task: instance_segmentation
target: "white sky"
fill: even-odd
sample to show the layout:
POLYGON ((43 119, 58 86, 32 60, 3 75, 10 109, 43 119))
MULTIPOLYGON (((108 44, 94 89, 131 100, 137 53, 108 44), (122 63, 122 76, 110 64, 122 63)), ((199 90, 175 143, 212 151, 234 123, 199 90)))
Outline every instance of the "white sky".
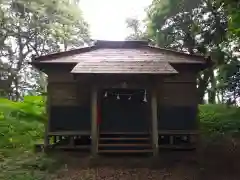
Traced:
POLYGON ((81 0, 80 5, 83 12, 83 15, 86 21, 90 24, 90 28, 92 39, 105 40, 124 40, 126 36, 130 33, 130 30, 126 28, 125 20, 130 17, 133 17, 141 20, 146 16, 144 9, 149 5, 150 5, 152 0, 81 0))

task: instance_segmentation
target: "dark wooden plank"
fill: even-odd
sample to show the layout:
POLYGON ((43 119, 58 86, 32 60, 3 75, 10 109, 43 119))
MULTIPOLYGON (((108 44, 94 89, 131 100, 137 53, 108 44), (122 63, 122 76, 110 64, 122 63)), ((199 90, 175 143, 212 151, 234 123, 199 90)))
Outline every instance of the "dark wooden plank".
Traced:
POLYGON ((50 132, 56 132, 71 131, 75 132, 86 131, 91 131, 91 115, 90 106, 84 105, 80 105, 82 106, 51 106, 50 111, 51 109, 50 118, 50 132))
POLYGON ((102 137, 104 138, 98 138, 101 140, 114 140, 118 141, 123 140, 137 140, 135 141, 142 140, 148 140, 151 138, 142 138, 134 137, 136 138, 132 137, 111 137, 113 138, 109 137, 110 138, 106 137, 102 137))
POLYGON ((89 131, 59 131, 57 132, 49 132, 48 135, 51 136, 60 135, 65 136, 63 135, 68 136, 72 136, 77 135, 75 136, 80 135, 91 135, 91 132, 89 131))
POLYGON ((117 144, 113 143, 115 144, 111 144, 107 143, 109 144, 100 144, 97 146, 102 147, 151 147, 151 145, 149 144, 127 144, 129 143, 125 144, 117 144))
POLYGON ((191 149, 195 149, 196 147, 192 145, 181 145, 183 146, 179 145, 159 145, 159 148, 168 149, 181 149, 186 150, 191 149))
POLYGON ((149 132, 100 132, 100 135, 112 135, 110 134, 117 135, 122 135, 120 134, 127 135, 149 135, 149 132))
POLYGON ((142 150, 98 150, 99 153, 150 153, 154 152, 150 149, 146 149, 142 150))
POLYGON ((197 130, 193 131, 195 130, 162 130, 158 131, 158 134, 163 135, 198 135, 199 133, 199 131, 197 130))
MULTIPOLYGON (((158 125, 158 129, 159 131, 172 130, 173 132, 179 130, 179 131, 184 130, 189 131, 189 130, 193 131, 197 130, 197 116, 198 110, 196 106, 195 105, 191 105, 189 100, 189 105, 179 105, 184 103, 187 104, 187 102, 181 102, 184 101, 183 97, 181 101, 177 102, 176 103, 176 99, 172 98, 167 102, 167 100, 166 100, 164 101, 168 103, 168 104, 163 105, 159 105, 158 110, 158 121, 159 121, 158 125)), ((179 96, 183 96, 180 93, 179 96)))
POLYGON ((53 148, 58 149, 74 149, 72 150, 77 149, 88 149, 92 148, 88 145, 82 145, 74 146, 64 145, 66 146, 60 145, 62 146, 56 146, 53 148))

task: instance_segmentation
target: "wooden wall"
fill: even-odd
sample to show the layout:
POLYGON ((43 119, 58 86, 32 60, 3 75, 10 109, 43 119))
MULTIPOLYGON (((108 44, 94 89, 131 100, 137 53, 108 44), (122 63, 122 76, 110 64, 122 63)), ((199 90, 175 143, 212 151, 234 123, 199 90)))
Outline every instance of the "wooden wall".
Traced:
POLYGON ((162 86, 160 100, 159 98, 159 103, 162 105, 166 105, 185 106, 195 106, 195 105, 197 102, 196 87, 196 83, 194 82, 188 83, 190 82, 168 82, 164 82, 162 86))
POLYGON ((197 98, 196 77, 196 73, 186 72, 185 73, 181 73, 177 75, 163 77, 161 82, 159 83, 158 90, 158 130, 191 130, 197 128, 197 98))
POLYGON ((90 106, 90 91, 89 87, 82 83, 77 82, 73 76, 73 75, 67 72, 59 71, 52 71, 48 73, 48 91, 50 107, 49 117, 50 115, 49 124, 49 131, 53 132, 58 131, 89 131, 90 132, 91 115, 90 106))
MULTIPOLYGON (((77 80, 69 72, 59 71, 50 71, 48 74, 48 82, 49 80, 48 88, 50 108, 50 117, 49 121, 50 131, 89 131, 90 134, 91 126, 90 92, 90 85, 94 83, 89 77, 83 75, 79 76, 77 80)), ((159 77, 157 82, 158 96, 158 130, 192 130, 197 128, 197 102, 196 79, 196 73, 192 72, 187 72, 174 75, 159 77)), ((143 81, 138 83, 139 86, 147 86, 149 80, 143 81)), ((98 81, 100 86, 103 82, 98 81)), ((96 76, 92 79, 96 80, 96 76)))

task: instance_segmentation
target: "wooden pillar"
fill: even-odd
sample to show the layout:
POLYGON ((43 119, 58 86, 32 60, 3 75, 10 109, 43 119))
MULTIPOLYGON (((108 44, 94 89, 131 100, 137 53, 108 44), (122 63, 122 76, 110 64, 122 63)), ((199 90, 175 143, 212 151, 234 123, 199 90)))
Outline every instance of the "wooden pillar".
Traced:
MULTIPOLYGON (((49 140, 48 131, 48 121, 46 124, 45 122, 45 127, 44 140, 44 151, 48 151, 47 150, 49 146, 49 142, 50 144, 49 140)), ((49 121, 49 119, 47 120, 49 121)))
POLYGON ((153 88, 151 94, 151 101, 152 117, 152 139, 153 155, 156 156, 157 156, 159 151, 158 148, 158 128, 157 111, 157 97, 156 90, 157 89, 153 88))
POLYGON ((47 123, 46 121, 44 125, 45 126, 44 139, 44 151, 47 151, 48 148, 50 143, 49 140, 50 139, 48 134, 49 134, 50 118, 50 98, 49 91, 50 93, 49 88, 49 82, 44 88, 45 97, 44 98, 46 105, 47 123))
POLYGON ((92 115, 91 122, 91 152, 94 157, 97 153, 98 136, 97 125, 97 88, 95 87, 92 88, 91 99, 91 112, 92 110, 91 115, 92 115))

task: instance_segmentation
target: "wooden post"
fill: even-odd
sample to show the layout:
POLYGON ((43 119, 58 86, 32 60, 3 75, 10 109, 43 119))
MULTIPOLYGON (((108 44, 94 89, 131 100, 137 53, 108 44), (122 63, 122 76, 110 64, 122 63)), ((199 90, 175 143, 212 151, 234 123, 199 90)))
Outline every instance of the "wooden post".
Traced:
POLYGON ((75 143, 74 140, 74 136, 69 136, 70 146, 73 147, 74 147, 75 143))
POLYGON ((96 87, 94 87, 92 88, 91 99, 91 108, 92 112, 91 125, 91 152, 93 156, 97 155, 97 147, 98 149, 97 145, 98 141, 97 124, 97 91, 96 87))
POLYGON ((158 128, 157 111, 157 96, 155 88, 152 89, 151 97, 151 101, 152 115, 152 139, 153 155, 156 156, 157 156, 159 151, 158 148, 158 128))
MULTIPOLYGON (((49 142, 50 144, 49 140, 48 131, 48 123, 45 123, 45 127, 44 140, 44 151, 48 151, 47 150, 49 146, 49 142)), ((49 120, 48 119, 48 121, 49 121, 49 120)))
POLYGON ((45 126, 44 141, 44 151, 47 151, 48 148, 50 143, 49 140, 49 134, 48 136, 50 121, 50 103, 49 88, 49 84, 46 84, 48 85, 44 87, 45 91, 43 92, 47 93, 45 95, 46 111, 47 118, 47 122, 45 122, 45 126))
POLYGON ((57 143, 57 136, 53 136, 53 140, 54 144, 57 143))

